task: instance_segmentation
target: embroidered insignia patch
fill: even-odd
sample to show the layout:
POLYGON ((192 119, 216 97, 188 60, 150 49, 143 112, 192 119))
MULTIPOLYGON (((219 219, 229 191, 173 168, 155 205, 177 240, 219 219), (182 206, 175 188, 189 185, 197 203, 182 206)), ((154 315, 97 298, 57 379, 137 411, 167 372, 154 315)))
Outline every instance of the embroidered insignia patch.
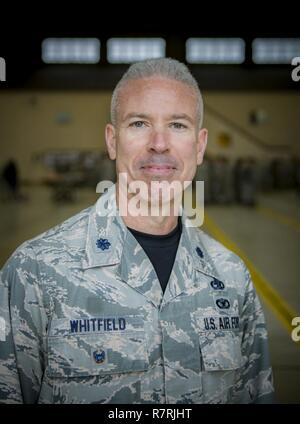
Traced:
POLYGON ((215 290, 224 290, 225 286, 223 282, 215 278, 214 279, 214 280, 210 282, 211 287, 215 290))
POLYGON ((101 238, 96 241, 96 243, 97 247, 102 250, 104 251, 105 250, 109 249, 109 248, 111 245, 111 243, 106 239, 101 238))
POLYGON ((105 360, 105 351, 101 349, 98 349, 93 352, 93 357, 96 363, 99 364, 103 363, 105 360))
POLYGON ((229 309, 230 305, 230 303, 227 299, 221 298, 220 298, 216 300, 216 306, 217 304, 218 308, 223 309, 229 309))

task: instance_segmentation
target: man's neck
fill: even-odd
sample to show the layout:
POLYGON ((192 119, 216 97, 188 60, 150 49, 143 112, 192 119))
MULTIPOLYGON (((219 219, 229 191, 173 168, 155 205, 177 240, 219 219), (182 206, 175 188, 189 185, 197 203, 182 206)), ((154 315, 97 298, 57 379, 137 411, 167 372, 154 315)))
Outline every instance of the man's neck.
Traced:
POLYGON ((145 216, 141 216, 133 217, 129 215, 125 216, 121 216, 126 226, 133 229, 141 232, 150 234, 155 235, 164 235, 170 233, 178 224, 178 216, 167 216, 169 217, 164 216, 160 217, 145 216))

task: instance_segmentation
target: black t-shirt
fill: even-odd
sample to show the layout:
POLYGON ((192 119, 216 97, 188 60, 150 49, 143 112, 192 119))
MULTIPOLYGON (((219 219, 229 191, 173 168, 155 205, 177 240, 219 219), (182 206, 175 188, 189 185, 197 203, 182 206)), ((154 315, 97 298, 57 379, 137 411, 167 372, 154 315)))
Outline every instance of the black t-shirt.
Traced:
POLYGON ((144 250, 152 263, 155 270, 163 291, 164 292, 168 282, 173 266, 177 251, 178 245, 180 240, 182 229, 181 220, 179 216, 178 221, 178 225, 169 233, 165 235, 153 235, 141 232, 128 227, 130 231, 144 250))

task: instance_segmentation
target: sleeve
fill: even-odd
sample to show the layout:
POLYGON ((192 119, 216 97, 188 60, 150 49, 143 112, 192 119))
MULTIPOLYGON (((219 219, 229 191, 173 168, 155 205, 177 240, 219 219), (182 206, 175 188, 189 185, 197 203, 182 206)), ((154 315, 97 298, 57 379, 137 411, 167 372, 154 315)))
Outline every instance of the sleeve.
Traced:
POLYGON ((272 403, 274 394, 273 377, 269 354, 267 330, 263 311, 249 272, 245 265, 243 265, 244 273, 246 280, 246 288, 241 318, 242 334, 242 346, 241 346, 243 361, 243 365, 240 370, 238 380, 234 392, 235 401, 239 403, 272 403))
POLYGON ((43 303, 42 294, 40 287, 39 265, 32 247, 25 243, 11 256, 2 269, 0 277, 0 403, 33 403, 37 402, 40 390, 44 367, 45 338, 47 322, 47 317, 43 303))

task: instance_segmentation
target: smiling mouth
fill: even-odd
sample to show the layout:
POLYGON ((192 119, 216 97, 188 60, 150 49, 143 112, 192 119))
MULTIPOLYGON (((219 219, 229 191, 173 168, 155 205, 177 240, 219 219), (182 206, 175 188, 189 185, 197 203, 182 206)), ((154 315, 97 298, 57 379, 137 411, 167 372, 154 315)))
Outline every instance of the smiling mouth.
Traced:
POLYGON ((155 169, 159 170, 170 169, 176 169, 175 167, 168 165, 148 165, 146 166, 142 166, 141 169, 155 169))
POLYGON ((141 171, 145 176, 154 177, 169 177, 173 176, 176 170, 176 168, 170 165, 146 165, 148 166, 143 166, 141 167, 141 171))

